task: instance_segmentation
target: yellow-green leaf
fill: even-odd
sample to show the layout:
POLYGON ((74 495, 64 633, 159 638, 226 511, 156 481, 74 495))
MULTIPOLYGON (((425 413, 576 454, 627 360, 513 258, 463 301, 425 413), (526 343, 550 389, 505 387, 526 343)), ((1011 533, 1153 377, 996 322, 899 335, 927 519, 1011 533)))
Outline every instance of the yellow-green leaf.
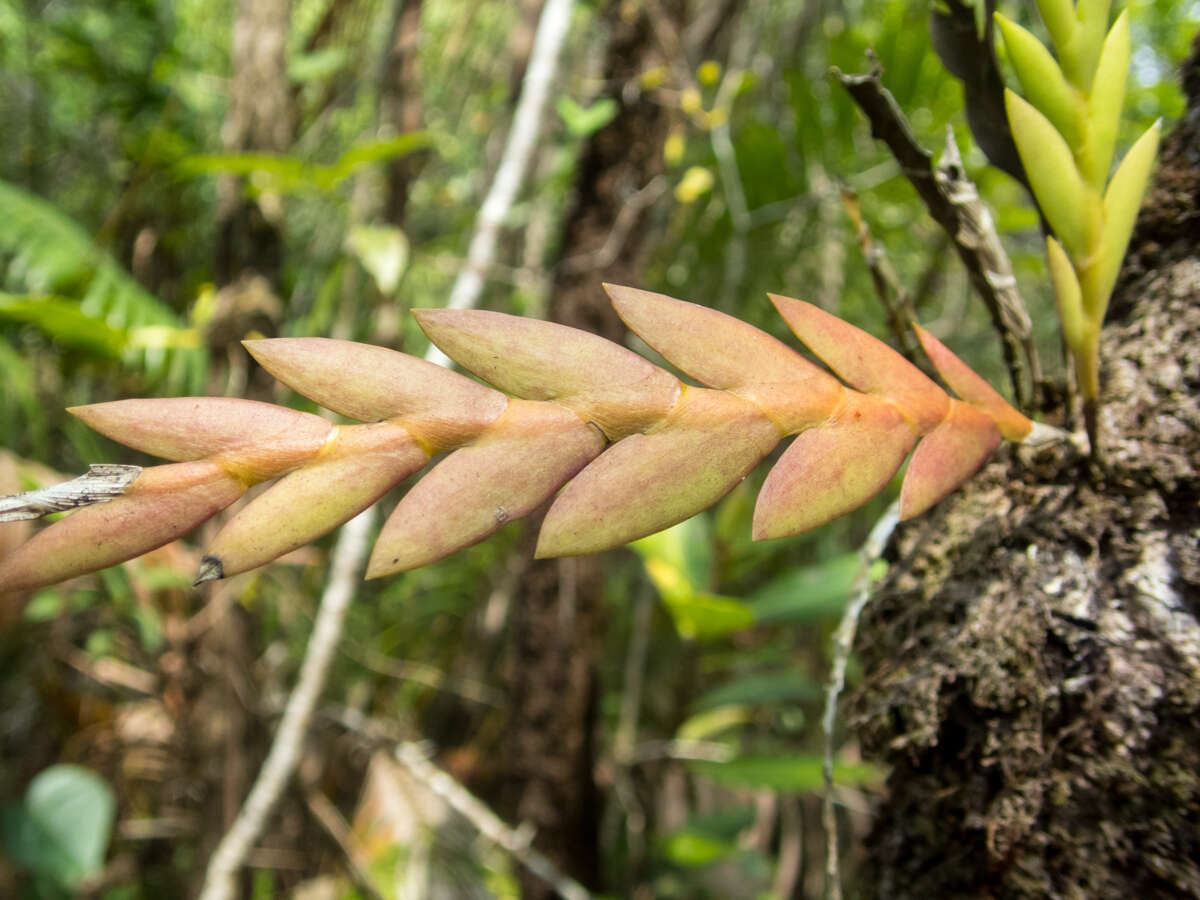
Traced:
POLYGON ((994 17, 1003 38, 1011 62, 1028 101, 1048 118, 1072 149, 1078 149, 1083 145, 1085 136, 1083 99, 1078 90, 1069 83, 1057 63, 1043 44, 1032 33, 997 12, 994 17))
POLYGON ((1047 251, 1049 267, 1055 291, 1064 340, 1068 347, 1074 352, 1083 346, 1086 330, 1080 285, 1074 269, 1061 246, 1053 237, 1047 237, 1047 251))
POLYGON ((1093 292, 1084 298, 1088 316, 1097 321, 1101 320, 1118 273, 1145 190, 1157 151, 1162 122, 1156 122, 1143 134, 1126 155, 1114 176, 1104 197, 1105 222, 1093 292))
POLYGON ((1051 122, 1031 104, 1010 90, 1005 90, 1007 112, 1014 139, 1034 193, 1051 225, 1070 254, 1076 258, 1086 258, 1088 254, 1087 206, 1085 188, 1070 148, 1051 122))
POLYGON ((1101 189, 1107 180, 1111 163, 1123 105, 1130 60, 1130 38, 1127 12, 1121 13, 1104 43, 1098 64, 1092 91, 1087 144, 1083 153, 1078 157, 1083 176, 1088 182, 1101 189))

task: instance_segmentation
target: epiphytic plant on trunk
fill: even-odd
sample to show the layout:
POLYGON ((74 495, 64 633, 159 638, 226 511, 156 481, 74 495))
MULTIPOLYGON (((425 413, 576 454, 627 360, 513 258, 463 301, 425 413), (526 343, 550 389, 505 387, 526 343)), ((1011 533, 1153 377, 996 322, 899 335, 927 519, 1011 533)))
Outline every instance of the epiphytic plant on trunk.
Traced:
POLYGON ((431 340, 453 359, 500 391, 406 354, 364 344, 316 338, 247 341, 248 350, 271 374, 320 405, 364 424, 339 426, 317 416, 259 402, 225 398, 175 398, 114 401, 72 409, 89 426, 126 445, 176 462, 146 470, 121 497, 84 508, 44 530, 0 563, 0 585, 9 590, 30 589, 116 564, 179 537, 234 502, 254 483, 279 479, 227 522, 206 550, 197 582, 230 576, 271 561, 342 524, 441 453, 446 456, 409 490, 382 529, 370 561, 369 578, 429 565, 492 534, 507 521, 528 515, 559 491, 541 525, 537 553, 544 558, 610 549, 675 524, 717 502, 786 436, 796 437, 769 474, 758 499, 753 525, 755 539, 778 538, 805 532, 856 508, 882 490, 913 450, 900 495, 902 516, 917 516, 969 477, 1003 438, 1021 442, 1034 426, 932 335, 916 328, 930 361, 957 396, 953 398, 885 343, 808 303, 774 295, 771 299, 792 330, 842 381, 766 333, 715 310, 641 290, 608 286, 611 301, 630 329, 701 386, 688 385, 624 347, 565 326, 492 312, 427 309, 414 313, 431 340))

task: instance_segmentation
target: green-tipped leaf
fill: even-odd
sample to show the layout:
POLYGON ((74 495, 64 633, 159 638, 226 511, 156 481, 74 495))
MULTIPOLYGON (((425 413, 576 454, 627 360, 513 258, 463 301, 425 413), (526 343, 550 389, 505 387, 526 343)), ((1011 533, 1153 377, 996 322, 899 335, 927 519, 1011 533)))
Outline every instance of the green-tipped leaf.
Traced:
POLYGON ((1086 312, 1094 321, 1101 321, 1118 274, 1156 156, 1162 122, 1156 122, 1143 134, 1126 155, 1110 183, 1104 198, 1104 213, 1105 221, 1093 292, 1084 296, 1086 312))
POLYGON ((633 435, 612 446, 569 484, 545 516, 536 551, 539 557, 573 555, 610 549, 669 527, 704 510, 729 492, 780 441, 780 430, 752 404, 726 393, 690 387, 667 419, 646 434, 633 435))
POLYGON ((1080 284, 1074 268, 1058 241, 1051 237, 1047 237, 1047 250, 1048 266, 1055 292, 1064 342, 1073 353, 1084 345, 1088 331, 1080 284))

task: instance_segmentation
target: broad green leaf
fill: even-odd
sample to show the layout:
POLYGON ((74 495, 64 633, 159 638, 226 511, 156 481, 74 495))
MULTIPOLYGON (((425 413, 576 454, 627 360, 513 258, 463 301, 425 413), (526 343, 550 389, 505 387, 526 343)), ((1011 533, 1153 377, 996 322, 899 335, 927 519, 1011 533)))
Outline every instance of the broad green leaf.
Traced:
MULTIPOLYGON (((687 594, 664 591, 660 588, 663 600, 681 637, 701 641, 716 638, 748 627, 755 622, 753 611, 734 598, 706 593, 687 594)), ((656 585, 661 585, 666 580, 655 575, 656 568, 648 565, 647 569, 656 585)))
POLYGON ((791 621, 807 621, 841 616, 860 565, 858 554, 846 553, 813 566, 794 568, 777 577, 751 595, 747 602, 759 622, 768 623, 791 621))
MULTIPOLYGON (((725 762, 697 761, 688 763, 693 770, 715 782, 731 787, 764 788, 789 792, 815 791, 823 786, 821 755, 815 754, 743 755, 742 756, 725 762)), ((870 763, 843 763, 834 761, 834 778, 836 782, 855 784, 878 784, 882 782, 884 772, 870 763)))
POLYGON ((86 878, 102 870, 115 816, 115 799, 109 784, 92 772, 76 765, 55 765, 39 773, 29 784, 22 806, 5 809, 3 825, 4 844, 9 856, 20 865, 66 888, 73 888, 86 878))
POLYGON ((78 302, 58 297, 42 297, 0 294, 0 320, 23 322, 34 326, 54 342, 62 347, 112 359, 119 358, 122 349, 126 344, 126 332, 109 327, 104 321, 81 312, 78 302))
POLYGON ((729 706, 743 707, 749 705, 775 705, 820 699, 823 690, 820 685, 797 670, 787 669, 781 671, 756 673, 737 677, 707 692, 693 702, 692 707, 697 713, 729 706))

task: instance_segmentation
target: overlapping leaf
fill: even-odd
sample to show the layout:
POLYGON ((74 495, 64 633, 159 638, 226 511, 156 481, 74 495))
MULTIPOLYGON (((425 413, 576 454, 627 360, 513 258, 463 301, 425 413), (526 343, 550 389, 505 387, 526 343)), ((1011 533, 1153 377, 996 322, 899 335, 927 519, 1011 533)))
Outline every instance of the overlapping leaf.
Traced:
POLYGON ((968 478, 1003 437, 1021 441, 1032 425, 929 333, 918 332, 934 366, 959 396, 955 400, 885 343, 809 304, 779 296, 771 299, 800 340, 831 368, 832 374, 761 331, 714 310, 632 288, 608 286, 614 305, 627 324, 672 363, 707 386, 691 386, 627 349, 590 334, 550 323, 482 311, 418 310, 419 324, 448 356, 509 395, 413 357, 372 346, 322 338, 248 341, 249 350, 276 377, 323 406, 366 423, 339 426, 317 416, 252 401, 218 398, 131 400, 76 408, 73 413, 114 440, 178 462, 146 471, 117 501, 85 508, 48 528, 0 563, 0 589, 29 589, 114 564, 174 539, 235 501, 251 484, 279 479, 233 517, 207 548, 199 581, 228 576, 259 566, 335 528, 442 453, 447 455, 409 490, 383 527, 370 562, 369 578, 405 571, 442 559, 549 503, 536 552, 544 557, 606 550, 670 527, 721 499, 785 437, 796 436, 768 476, 755 509, 754 538, 778 538, 812 529, 857 507, 886 487, 916 445, 901 491, 902 516, 916 516, 968 478))

